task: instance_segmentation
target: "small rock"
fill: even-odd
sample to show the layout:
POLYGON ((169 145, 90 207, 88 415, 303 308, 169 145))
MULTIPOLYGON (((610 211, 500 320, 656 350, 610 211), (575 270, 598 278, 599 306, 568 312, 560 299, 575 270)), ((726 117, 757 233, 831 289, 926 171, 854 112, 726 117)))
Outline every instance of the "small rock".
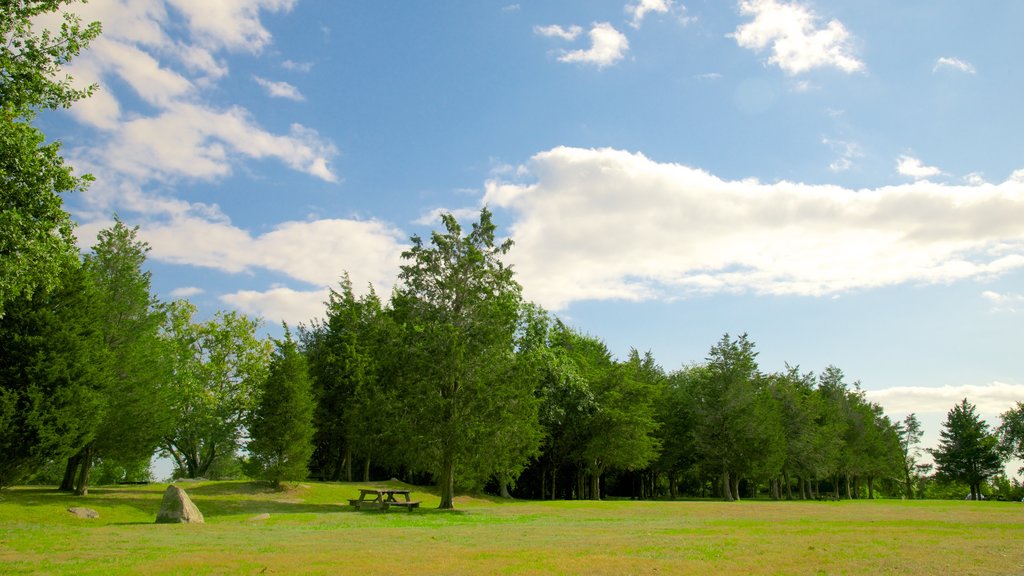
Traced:
POLYGON ((176 486, 171 485, 166 489, 155 523, 204 523, 204 517, 188 496, 186 492, 176 486))
POLYGON ((67 510, 78 518, 91 519, 95 519, 99 518, 99 513, 95 510, 90 508, 82 507, 71 507, 67 510))

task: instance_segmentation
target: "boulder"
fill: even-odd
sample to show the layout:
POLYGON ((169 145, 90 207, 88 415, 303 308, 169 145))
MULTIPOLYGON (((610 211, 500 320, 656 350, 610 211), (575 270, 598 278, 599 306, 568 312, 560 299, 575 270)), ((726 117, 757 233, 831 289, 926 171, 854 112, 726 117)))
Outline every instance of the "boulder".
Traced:
POLYGON ((95 519, 99 518, 99 513, 95 510, 90 508, 82 507, 70 507, 67 511, 79 518, 90 519, 95 519))
POLYGON ((165 491, 155 523, 204 523, 204 517, 191 500, 185 491, 171 484, 165 491))

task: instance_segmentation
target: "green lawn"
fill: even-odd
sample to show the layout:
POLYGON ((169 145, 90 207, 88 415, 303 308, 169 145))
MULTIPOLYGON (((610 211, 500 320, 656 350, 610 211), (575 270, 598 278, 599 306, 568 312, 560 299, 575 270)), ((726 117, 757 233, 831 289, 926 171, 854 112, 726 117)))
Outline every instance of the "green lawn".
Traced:
POLYGON ((437 496, 413 486, 413 498, 424 502, 416 512, 354 512, 343 502, 358 495, 359 484, 307 483, 287 492, 273 492, 247 482, 181 483, 207 518, 204 525, 154 525, 164 485, 96 488, 85 498, 76 498, 51 489, 16 488, 0 494, 0 574, 432 574, 919 574, 1024 574, 1024 503, 942 501, 764 502, 513 502, 466 497, 457 498, 457 512, 436 511, 437 496), (77 519, 65 510, 71 506, 88 506, 100 512, 99 520, 77 519))

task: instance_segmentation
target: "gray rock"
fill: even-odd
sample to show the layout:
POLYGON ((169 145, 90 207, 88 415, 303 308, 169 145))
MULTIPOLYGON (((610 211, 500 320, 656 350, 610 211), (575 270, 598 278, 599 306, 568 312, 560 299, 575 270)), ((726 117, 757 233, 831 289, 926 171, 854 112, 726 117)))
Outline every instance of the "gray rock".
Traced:
POLYGON ((82 507, 70 507, 67 511, 79 518, 90 519, 95 519, 99 518, 99 513, 95 510, 90 508, 82 507))
POLYGON ((155 523, 204 523, 204 517, 191 500, 185 491, 172 485, 166 489, 155 523))

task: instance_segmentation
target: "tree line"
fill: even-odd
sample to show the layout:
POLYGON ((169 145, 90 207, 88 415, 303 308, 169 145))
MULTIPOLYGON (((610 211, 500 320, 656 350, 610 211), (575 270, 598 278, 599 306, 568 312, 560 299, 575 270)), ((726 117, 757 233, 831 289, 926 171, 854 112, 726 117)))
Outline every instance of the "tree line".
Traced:
MULTIPOLYGON (((872 497, 877 489, 912 497, 920 475, 920 424, 914 415, 895 423, 834 365, 815 375, 792 366, 770 374, 759 368, 755 343, 746 335, 723 335, 702 361, 667 373, 650 354, 632 350, 624 361, 614 358, 602 340, 574 329, 524 298, 513 270, 502 261, 513 243, 500 240, 486 207, 468 232, 449 214, 429 239, 413 236, 394 290, 385 302, 372 288, 358 297, 346 274, 328 296, 324 316, 274 339, 260 337, 261 320, 225 310, 202 321, 189 301, 162 302, 153 295, 145 261, 149 247, 122 220, 100 233, 89 254, 79 255, 60 194, 85 188, 90 178, 76 176, 32 123, 38 110, 66 106, 87 95, 59 77, 60 68, 100 32, 98 24, 84 26, 69 14, 60 33, 34 32, 31 19, 70 3, 66 0, 37 0, 0 6, 0 177, 4 193, 0 233, 0 487, 44 477, 57 479, 63 489, 85 495, 98 466, 106 479, 129 480, 144 475, 154 452, 173 459, 178 477, 219 477, 243 474, 277 483, 296 479, 351 480, 393 476, 439 486, 442 508, 453 507, 455 490, 489 488, 500 494, 534 498, 599 498, 611 494, 641 497, 713 496, 731 500, 761 495, 777 498, 872 497)), ((968 485, 973 497, 1008 455, 1022 456, 1022 404, 1004 414, 1000 428, 991 431, 966 399, 948 414, 940 446, 932 451, 938 476, 968 485)))

